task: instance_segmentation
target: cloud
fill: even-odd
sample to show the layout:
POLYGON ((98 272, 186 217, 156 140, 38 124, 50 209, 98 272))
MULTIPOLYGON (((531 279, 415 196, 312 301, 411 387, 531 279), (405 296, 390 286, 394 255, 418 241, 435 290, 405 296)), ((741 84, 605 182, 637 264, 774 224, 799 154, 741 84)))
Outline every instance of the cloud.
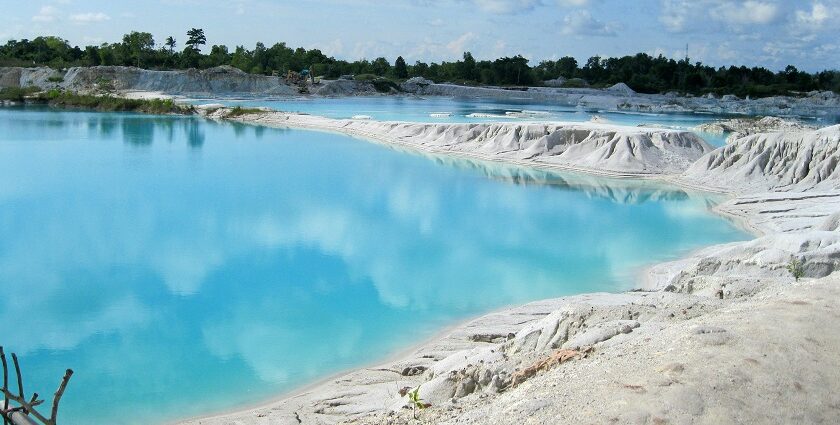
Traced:
POLYGON ((767 24, 773 21, 778 15, 779 7, 774 3, 753 0, 749 0, 742 3, 732 2, 725 2, 710 10, 710 16, 714 19, 736 25, 753 24, 767 24))
POLYGON ((568 15, 563 19, 561 32, 566 35, 578 35, 601 36, 605 36, 609 37, 616 36, 615 30, 609 25, 595 18, 587 10, 581 10, 568 15))
POLYGON ((779 5, 768 1, 749 0, 741 2, 732 2, 724 0, 663 0, 659 20, 668 32, 684 32, 718 30, 730 30, 749 25, 764 25, 772 23, 781 15, 779 5))
POLYGON ((822 3, 813 3, 811 11, 797 10, 795 14, 795 20, 797 24, 809 26, 822 26, 823 23, 831 18, 832 11, 822 3))
POLYGON ((30 19, 34 22, 48 23, 53 22, 57 19, 57 15, 59 14, 59 10, 57 8, 48 5, 40 8, 38 14, 35 15, 30 19))
POLYGON ((456 55, 468 50, 467 47, 468 44, 477 38, 475 34, 471 32, 467 32, 469 33, 465 33, 456 39, 449 42, 446 47, 449 51, 456 55))
POLYGON ((541 4, 541 0, 473 0, 476 5, 482 10, 492 13, 505 14, 509 14, 525 12, 532 10, 541 4))
POLYGON ((76 23, 86 23, 103 22, 111 19, 107 14, 100 12, 89 12, 87 13, 82 13, 70 15, 69 18, 72 21, 76 23))

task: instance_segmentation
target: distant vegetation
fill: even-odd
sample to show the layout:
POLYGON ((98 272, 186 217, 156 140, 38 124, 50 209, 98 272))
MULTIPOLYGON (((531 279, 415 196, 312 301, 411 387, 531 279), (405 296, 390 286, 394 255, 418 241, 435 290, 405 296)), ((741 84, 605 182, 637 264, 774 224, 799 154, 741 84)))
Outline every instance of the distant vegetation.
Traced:
POLYGON ((192 107, 177 104, 169 99, 128 99, 116 97, 109 95, 84 95, 55 89, 44 92, 38 87, 28 87, 26 88, 8 88, 0 89, 0 100, 19 101, 26 100, 33 103, 40 103, 63 107, 72 107, 105 111, 129 111, 156 114, 190 114, 194 112, 192 107))
POLYGON ((0 101, 22 101, 28 96, 30 96, 42 90, 38 87, 29 87, 23 88, 12 87, 0 89, 0 101))
MULTIPOLYGON (((674 91, 696 94, 714 93, 756 97, 816 90, 831 90, 840 93, 840 71, 829 70, 811 74, 789 66, 777 73, 762 67, 711 67, 685 59, 679 61, 661 56, 653 57, 643 53, 619 58, 591 57, 581 66, 576 59, 566 56, 555 61, 547 60, 533 66, 522 56, 477 61, 469 52, 464 53, 462 59, 454 62, 429 63, 419 62, 409 66, 401 56, 393 62, 381 57, 371 61, 364 59, 351 62, 326 56, 318 49, 291 48, 282 42, 269 47, 259 42, 252 50, 238 45, 232 52, 225 45, 213 45, 205 55, 200 48, 207 43, 203 29, 188 30, 184 50, 176 51, 177 41, 172 35, 160 46, 149 33, 135 31, 125 35, 120 42, 82 48, 71 46, 67 41, 57 37, 39 37, 32 40, 12 40, 0 47, 0 66, 50 66, 56 68, 75 66, 120 65, 156 69, 208 68, 223 65, 230 65, 252 74, 284 75, 289 71, 311 70, 315 75, 333 79, 345 74, 370 75, 398 80, 419 76, 438 82, 446 81, 465 84, 512 86, 541 85, 544 81, 558 78, 573 79, 566 86, 584 86, 605 87, 622 81, 638 92, 651 93, 674 91)), ((380 83, 382 91, 387 91, 387 83, 380 83)))
POLYGON ((36 100, 44 101, 54 106, 73 107, 103 111, 129 111, 156 114, 189 114, 193 112, 191 107, 177 104, 169 99, 130 99, 115 97, 108 95, 101 96, 93 95, 83 95, 70 92, 55 90, 51 90, 45 93, 39 94, 36 100))

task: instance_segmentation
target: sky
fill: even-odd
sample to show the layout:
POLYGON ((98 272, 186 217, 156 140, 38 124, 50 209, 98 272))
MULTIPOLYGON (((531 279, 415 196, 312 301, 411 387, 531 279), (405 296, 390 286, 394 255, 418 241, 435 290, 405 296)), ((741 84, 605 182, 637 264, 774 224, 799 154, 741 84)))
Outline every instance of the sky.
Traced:
POLYGON ((258 40, 269 46, 281 41, 292 47, 317 48, 338 59, 373 59, 382 55, 392 61, 400 54, 409 62, 455 60, 468 50, 479 60, 521 54, 535 64, 542 60, 574 55, 582 64, 589 56, 621 56, 640 52, 676 58, 684 58, 687 44, 690 59, 714 66, 731 65, 764 66, 776 71, 790 64, 809 71, 840 68, 840 0, 448 0, 142 0, 124 1, 102 0, 0 0, 0 42, 53 34, 80 46, 118 41, 130 30, 151 32, 159 44, 171 34, 182 49, 189 27, 204 28, 208 44, 243 45, 251 50, 258 40))

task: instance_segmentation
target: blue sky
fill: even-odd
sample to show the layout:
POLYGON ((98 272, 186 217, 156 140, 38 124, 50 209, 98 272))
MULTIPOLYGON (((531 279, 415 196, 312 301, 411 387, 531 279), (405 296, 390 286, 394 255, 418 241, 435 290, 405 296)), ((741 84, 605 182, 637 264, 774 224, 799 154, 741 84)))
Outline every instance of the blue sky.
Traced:
POLYGON ((0 0, 0 41, 45 35, 58 35, 80 45, 116 41, 129 30, 150 31, 158 42, 173 34, 182 48, 186 30, 192 27, 204 28, 209 44, 244 45, 251 49, 258 40, 269 45, 281 40, 293 47, 319 48, 327 54, 346 59, 386 57, 392 60, 400 53, 410 62, 452 60, 468 49, 479 59, 521 54, 535 62, 570 55, 582 61, 592 55, 613 56, 644 52, 682 58, 687 43, 691 59, 718 66, 731 64, 760 65, 777 71, 789 63, 810 71, 840 68, 840 0, 622 0, 296 0, 139 0, 129 1, 97 0, 0 0))

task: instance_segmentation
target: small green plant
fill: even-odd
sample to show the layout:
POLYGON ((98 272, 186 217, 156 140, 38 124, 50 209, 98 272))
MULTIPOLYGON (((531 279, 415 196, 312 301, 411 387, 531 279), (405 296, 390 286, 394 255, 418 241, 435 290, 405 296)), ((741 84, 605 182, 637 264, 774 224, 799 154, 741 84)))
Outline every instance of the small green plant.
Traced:
POLYGON ((804 264, 800 259, 793 257, 789 263, 786 267, 787 269, 795 279, 797 281, 804 276, 804 264))
POLYGON ((64 81, 64 78, 61 76, 52 76, 47 79, 48 82, 56 83, 60 83, 64 81))
POLYGON ((237 117, 249 114, 257 114, 263 112, 260 108, 243 108, 239 106, 235 106, 225 117, 237 117))
POLYGON ((412 407, 413 417, 416 421, 418 410, 422 410, 431 406, 431 404, 425 403, 422 400, 419 395, 419 386, 413 390, 408 392, 407 394, 409 398, 409 405, 412 407))

